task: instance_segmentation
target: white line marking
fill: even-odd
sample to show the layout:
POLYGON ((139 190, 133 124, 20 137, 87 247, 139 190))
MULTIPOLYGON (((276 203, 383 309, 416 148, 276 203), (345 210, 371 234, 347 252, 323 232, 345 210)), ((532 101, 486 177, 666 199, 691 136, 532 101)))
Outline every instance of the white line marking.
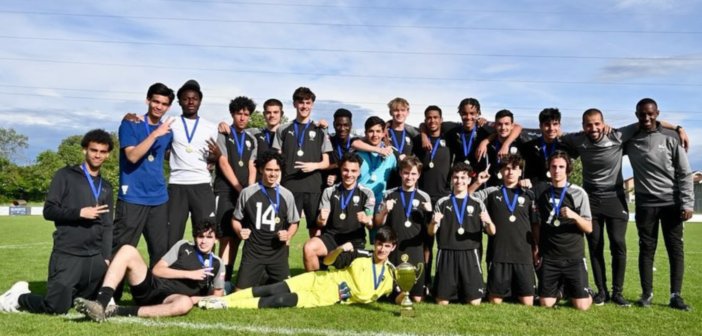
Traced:
POLYGON ((411 336, 417 334, 409 333, 392 333, 384 331, 373 332, 369 331, 340 330, 330 329, 291 328, 277 327, 255 326, 235 324, 213 323, 215 324, 205 323, 177 322, 162 322, 148 319, 125 317, 109 319, 108 321, 113 323, 132 324, 137 324, 149 327, 156 327, 161 328, 166 327, 170 327, 195 330, 218 330, 242 332, 252 333, 275 334, 293 335, 300 334, 308 334, 338 336, 359 336, 363 335, 374 336, 411 336))

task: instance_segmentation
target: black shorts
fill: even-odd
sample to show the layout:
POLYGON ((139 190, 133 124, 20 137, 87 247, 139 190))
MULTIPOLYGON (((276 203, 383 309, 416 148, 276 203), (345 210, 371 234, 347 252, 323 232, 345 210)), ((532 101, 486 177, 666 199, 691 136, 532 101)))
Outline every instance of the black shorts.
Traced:
POLYGON ((300 219, 304 213, 305 217, 306 225, 307 229, 317 229, 318 227, 316 220, 318 215, 320 199, 321 199, 321 193, 319 192, 310 193, 306 192, 293 192, 296 207, 300 213, 300 219))
POLYGON ((145 279, 139 284, 131 287, 131 292, 135 303, 139 306, 144 306, 161 304, 171 293, 167 293, 161 290, 162 286, 159 279, 153 276, 150 269, 148 270, 145 279))
POLYGON ((143 233, 148 249, 151 266, 155 265, 168 250, 170 246, 168 242, 169 227, 168 208, 168 203, 152 206, 135 204, 120 200, 118 200, 115 210, 113 236, 113 255, 124 245, 130 245, 136 247, 143 233))
POLYGON ((319 237, 325 245, 327 252, 331 252, 339 246, 347 242, 351 242, 355 249, 365 249, 365 237, 359 238, 356 233, 346 234, 334 234, 325 232, 319 237))
POLYGON ((533 296, 535 293, 535 274, 533 265, 528 264, 502 263, 489 263, 487 287, 488 292, 491 296, 503 298, 513 296, 519 297, 528 296, 533 296))
POLYGON ((480 256, 477 249, 467 250, 444 250, 440 249, 437 254, 436 265, 436 271, 434 283, 435 287, 434 297, 446 300, 450 300, 471 301, 482 297, 484 292, 484 287, 482 271, 480 265, 480 256))
POLYGON ((218 233, 219 237, 224 237, 237 238, 236 234, 233 229, 232 224, 232 215, 239 195, 240 194, 234 191, 228 192, 225 191, 216 193, 216 218, 219 228, 218 233))
POLYGON ((190 213, 191 215, 191 224, 204 219, 216 217, 215 210, 216 205, 214 193, 209 183, 188 185, 172 184, 168 185, 169 200, 168 201, 168 216, 169 226, 168 245, 172 246, 178 241, 183 239, 187 221, 190 213))
POLYGON ((561 286, 564 286, 565 296, 575 299, 580 299, 590 297, 589 289, 586 259, 580 259, 558 260, 552 260, 544 259, 542 263, 539 293, 541 297, 546 297, 553 298, 558 297, 558 293, 561 286))
POLYGON ((275 283, 286 280, 290 275, 289 264, 287 259, 276 263, 268 264, 259 263, 255 260, 248 260, 249 258, 244 257, 241 262, 238 272, 236 286, 239 289, 244 289, 256 286, 275 283))
MULTIPOLYGON (((407 254, 408 260, 407 262, 416 267, 420 263, 424 265, 424 251, 423 246, 419 245, 420 246, 413 246, 406 248, 403 252, 397 249, 390 254, 390 260, 393 265, 398 266, 402 263, 402 256, 407 254)), ((425 274, 419 274, 419 278, 410 291, 410 296, 424 296, 424 286, 425 282, 424 280, 425 274)), ((423 273, 427 270, 423 269, 423 273)))

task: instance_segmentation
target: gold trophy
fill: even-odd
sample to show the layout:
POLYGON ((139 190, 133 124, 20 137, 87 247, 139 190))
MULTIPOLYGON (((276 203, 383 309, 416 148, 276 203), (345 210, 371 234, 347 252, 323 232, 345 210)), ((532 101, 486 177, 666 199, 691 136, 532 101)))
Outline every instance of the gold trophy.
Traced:
POLYGON ((406 253, 401 256, 402 263, 397 266, 393 271, 395 280, 400 289, 404 295, 401 305, 400 316, 405 317, 414 317, 415 313, 413 307, 413 302, 411 301, 409 292, 423 273, 423 263, 418 263, 416 267, 408 262, 409 257, 406 253))

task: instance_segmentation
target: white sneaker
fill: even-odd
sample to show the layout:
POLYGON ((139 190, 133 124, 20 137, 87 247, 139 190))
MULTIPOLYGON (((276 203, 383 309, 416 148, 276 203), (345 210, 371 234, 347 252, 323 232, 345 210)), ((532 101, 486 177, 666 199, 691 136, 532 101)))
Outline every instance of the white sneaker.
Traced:
POLYGON ((23 294, 27 294, 31 292, 28 287, 28 282, 24 281, 17 282, 7 291, 0 298, 0 311, 7 312, 18 312, 19 306, 18 300, 19 296, 23 294))
POLYGON ((227 307, 226 303, 218 297, 210 296, 201 299, 198 303, 198 307, 202 309, 209 310, 222 309, 226 309, 227 307))

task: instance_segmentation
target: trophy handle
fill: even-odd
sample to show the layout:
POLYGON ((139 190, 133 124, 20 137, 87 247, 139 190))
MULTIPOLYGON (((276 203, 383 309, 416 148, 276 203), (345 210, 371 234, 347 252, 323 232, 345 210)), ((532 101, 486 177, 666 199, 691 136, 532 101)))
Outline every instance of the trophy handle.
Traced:
POLYGON ((415 281, 418 281, 422 274, 424 269, 424 264, 420 262, 420 263, 417 264, 416 278, 415 281))

